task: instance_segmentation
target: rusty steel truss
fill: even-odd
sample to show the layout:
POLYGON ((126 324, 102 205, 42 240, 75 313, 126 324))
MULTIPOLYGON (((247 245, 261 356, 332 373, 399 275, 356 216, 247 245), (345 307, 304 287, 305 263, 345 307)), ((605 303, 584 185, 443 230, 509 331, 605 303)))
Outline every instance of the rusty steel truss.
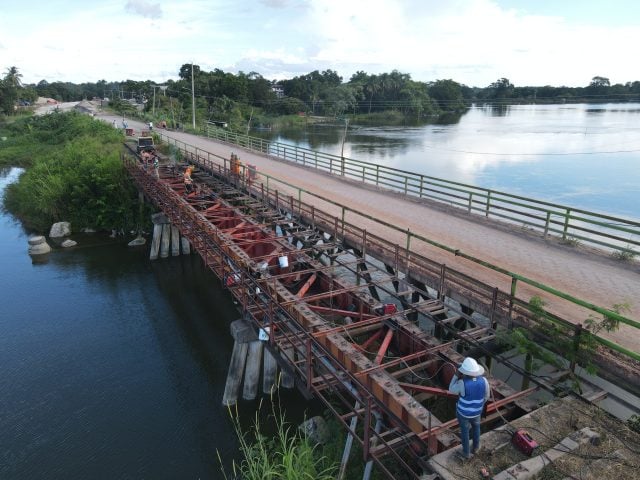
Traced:
MULTIPOLYGON (((140 189, 169 218, 236 299, 245 318, 268 334, 268 346, 283 368, 294 374, 298 387, 322 400, 362 447, 364 460, 373 460, 390 479, 399 470, 410 478, 419 478, 429 456, 459 444, 453 405, 445 388, 468 350, 485 355, 494 337, 496 319, 510 317, 514 308, 513 299, 496 289, 477 293, 472 280, 347 224, 315 208, 250 183, 231 172, 202 164, 194 176, 195 192, 186 194, 180 169, 161 166, 157 176, 134 157, 127 156, 124 164, 140 189), (469 308, 455 308, 444 300, 459 294, 485 303, 492 313, 486 315, 487 322, 478 321, 469 308)), ((497 415, 514 417, 537 408, 529 396, 544 384, 518 392, 498 379, 490 378, 492 394, 483 423, 495 421, 497 415)))

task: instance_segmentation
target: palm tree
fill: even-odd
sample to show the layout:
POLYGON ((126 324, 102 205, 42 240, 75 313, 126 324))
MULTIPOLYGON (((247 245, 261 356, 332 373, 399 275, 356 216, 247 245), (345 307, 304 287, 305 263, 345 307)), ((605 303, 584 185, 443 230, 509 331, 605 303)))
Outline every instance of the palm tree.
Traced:
POLYGON ((372 103, 372 99, 374 95, 380 91, 380 85, 378 79, 376 75, 371 75, 367 80, 365 87, 365 91, 369 94, 369 109, 368 113, 371 114, 372 103))
POLYGON ((18 72, 18 67, 13 66, 8 68, 5 74, 4 81, 13 88, 17 88, 22 87, 22 80, 21 82, 22 74, 18 72))

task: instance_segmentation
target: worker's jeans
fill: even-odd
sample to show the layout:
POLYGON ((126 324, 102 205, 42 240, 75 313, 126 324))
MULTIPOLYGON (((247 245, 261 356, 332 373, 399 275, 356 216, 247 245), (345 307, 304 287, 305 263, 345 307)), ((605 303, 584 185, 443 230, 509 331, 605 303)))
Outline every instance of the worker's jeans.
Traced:
POLYGON ((457 417, 460 427, 460 434, 462 442, 463 454, 466 458, 470 456, 469 443, 469 431, 472 427, 473 443, 473 450, 474 454, 479 448, 480 444, 480 416, 470 418, 464 417, 457 412, 457 417))

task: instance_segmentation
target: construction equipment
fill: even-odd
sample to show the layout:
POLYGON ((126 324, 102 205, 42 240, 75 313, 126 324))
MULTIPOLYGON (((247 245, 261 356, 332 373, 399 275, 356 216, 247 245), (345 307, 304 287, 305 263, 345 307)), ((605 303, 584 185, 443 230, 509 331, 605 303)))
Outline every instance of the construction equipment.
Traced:
POLYGON ((528 431, 523 429, 519 429, 514 432, 512 438, 512 442, 515 447, 527 456, 531 456, 534 450, 539 446, 537 442, 532 438, 528 431))
POLYGON ((136 150, 138 154, 144 151, 151 151, 155 150, 154 139, 150 136, 140 136, 137 140, 137 145, 136 150))

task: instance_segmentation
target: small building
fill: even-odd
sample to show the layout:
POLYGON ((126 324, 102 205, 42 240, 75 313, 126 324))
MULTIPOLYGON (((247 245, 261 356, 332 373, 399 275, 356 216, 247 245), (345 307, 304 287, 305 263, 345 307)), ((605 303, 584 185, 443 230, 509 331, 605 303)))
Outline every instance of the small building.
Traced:
POLYGON ((275 94, 277 98, 283 98, 284 96, 284 90, 282 86, 278 84, 276 84, 272 86, 271 89, 275 94))

